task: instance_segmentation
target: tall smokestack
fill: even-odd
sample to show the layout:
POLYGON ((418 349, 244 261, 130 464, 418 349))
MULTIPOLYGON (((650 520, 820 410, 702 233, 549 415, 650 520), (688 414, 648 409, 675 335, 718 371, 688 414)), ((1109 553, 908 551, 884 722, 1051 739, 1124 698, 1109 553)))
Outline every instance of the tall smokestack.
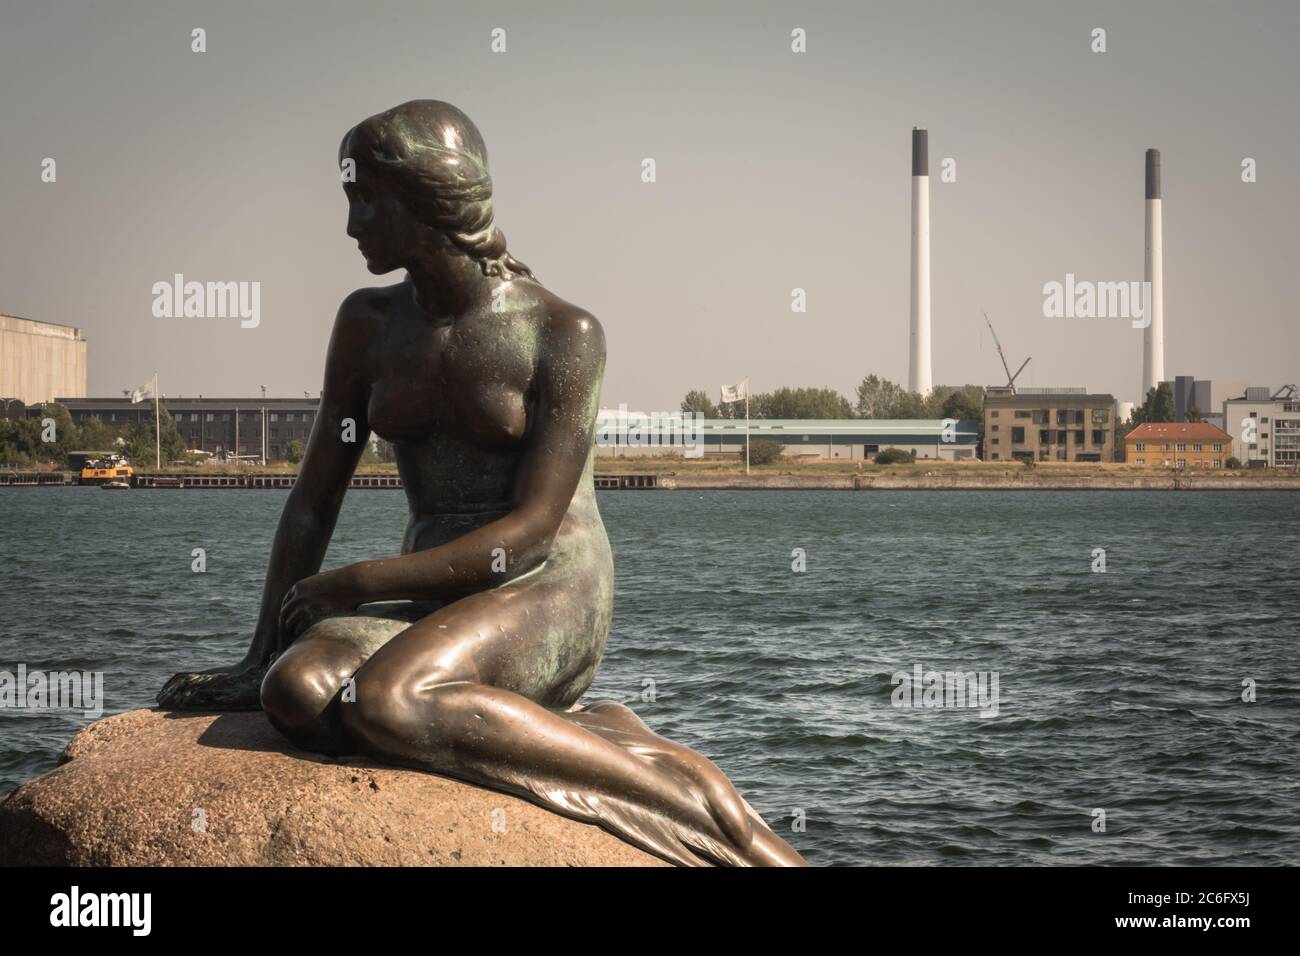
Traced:
POLYGON ((1150 389, 1156 388, 1164 379, 1162 225, 1161 164, 1159 149, 1147 149, 1145 156, 1145 263, 1144 278, 1150 291, 1146 305, 1149 322, 1144 332, 1142 393, 1139 400, 1144 401, 1150 389))
POLYGON ((912 232, 909 389, 924 395, 930 392, 932 385, 931 377, 930 314, 930 234, 929 211, 928 130, 914 128, 912 132, 912 232))

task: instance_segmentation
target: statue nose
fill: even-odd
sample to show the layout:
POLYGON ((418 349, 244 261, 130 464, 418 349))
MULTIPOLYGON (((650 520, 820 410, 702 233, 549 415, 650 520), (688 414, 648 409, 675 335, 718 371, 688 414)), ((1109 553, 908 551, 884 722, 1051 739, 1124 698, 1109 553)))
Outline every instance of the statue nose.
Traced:
POLYGON ((346 232, 351 238, 360 239, 367 231, 374 218, 373 213, 370 208, 354 204, 349 211, 346 232))

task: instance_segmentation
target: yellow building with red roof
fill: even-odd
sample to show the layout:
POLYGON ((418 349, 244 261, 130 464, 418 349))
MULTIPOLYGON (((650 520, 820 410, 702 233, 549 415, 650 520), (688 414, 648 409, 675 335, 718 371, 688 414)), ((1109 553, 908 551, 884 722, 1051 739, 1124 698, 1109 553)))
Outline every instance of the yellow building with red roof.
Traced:
POLYGON ((1141 424, 1128 433, 1124 439, 1127 463, 1138 466, 1155 467, 1208 469, 1222 468, 1231 454, 1232 440, 1230 435, 1217 426, 1202 422, 1162 422, 1141 424))

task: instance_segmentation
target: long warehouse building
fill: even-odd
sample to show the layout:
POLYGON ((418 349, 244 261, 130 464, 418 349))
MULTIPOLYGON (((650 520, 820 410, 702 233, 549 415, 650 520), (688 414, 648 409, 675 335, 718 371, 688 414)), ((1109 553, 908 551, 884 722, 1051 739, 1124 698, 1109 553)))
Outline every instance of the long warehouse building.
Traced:
MULTIPOLYGON (((973 421, 946 419, 884 420, 849 419, 805 420, 750 420, 748 430, 750 441, 773 440, 781 443, 786 457, 846 461, 872 460, 879 452, 892 448, 913 452, 918 460, 975 460, 980 423, 973 421)), ((691 419, 678 415, 646 420, 604 409, 598 415, 596 437, 598 457, 625 457, 679 455, 686 457, 733 457, 745 455, 746 425, 743 419, 691 419)))

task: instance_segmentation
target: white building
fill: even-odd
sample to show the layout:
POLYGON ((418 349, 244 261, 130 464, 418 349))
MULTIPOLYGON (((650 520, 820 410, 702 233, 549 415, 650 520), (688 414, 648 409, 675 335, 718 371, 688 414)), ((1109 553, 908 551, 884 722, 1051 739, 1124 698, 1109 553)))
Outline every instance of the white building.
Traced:
POLYGON ((1243 396, 1223 401, 1224 428, 1232 437, 1233 455, 1248 467, 1300 468, 1300 389, 1295 385, 1287 385, 1274 391, 1266 387, 1247 387, 1243 396))
MULTIPOLYGON (((749 421, 748 432, 751 442, 762 439, 779 441, 787 458, 857 461, 872 460, 879 452, 891 447, 915 453, 917 460, 975 461, 979 422, 935 419, 899 420, 754 420, 749 421)), ((651 416, 604 408, 598 415, 595 438, 597 457, 679 456, 688 457, 744 457, 746 425, 745 419, 704 419, 678 413, 651 416)))

